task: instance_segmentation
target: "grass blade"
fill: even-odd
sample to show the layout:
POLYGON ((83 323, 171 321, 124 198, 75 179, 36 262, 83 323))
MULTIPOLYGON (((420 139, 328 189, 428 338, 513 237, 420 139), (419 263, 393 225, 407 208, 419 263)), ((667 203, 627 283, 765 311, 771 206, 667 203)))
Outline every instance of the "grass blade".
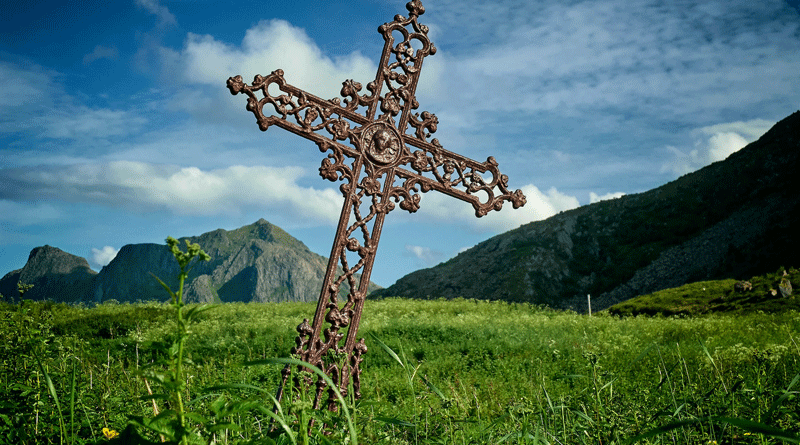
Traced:
POLYGON ((625 444, 630 444, 635 443, 643 439, 656 436, 672 430, 696 423, 701 421, 701 418, 690 419, 682 420, 670 423, 653 429, 644 433, 628 439, 623 442, 625 444))
POLYGON ((378 416, 374 416, 373 419, 384 423, 394 425, 408 427, 414 427, 415 424, 407 422, 397 418, 392 417, 378 416))
POLYGON ((767 414, 767 418, 770 418, 775 410, 789 397, 797 393, 790 389, 800 381, 800 374, 797 374, 790 383, 779 398, 772 403, 769 410, 767 414))
POLYGON ((377 343, 393 358, 405 369, 405 366, 403 362, 397 354, 388 346, 383 342, 375 335, 373 333, 369 333, 377 343))
POLYGON ((72 364, 71 386, 70 399, 70 428, 71 432, 70 437, 70 442, 74 444, 75 436, 75 426, 74 422, 75 418, 76 388, 76 381, 77 367, 75 361, 78 359, 73 357, 72 364))
POLYGON ((44 376, 47 388, 50 395, 53 399, 55 404, 58 416, 59 422, 59 426, 61 434, 62 442, 64 437, 66 433, 64 422, 63 415, 57 393, 51 378, 48 372, 46 371, 37 355, 35 358, 38 365, 40 371, 44 376))
POLYGON ((442 392, 432 383, 424 376, 420 376, 423 382, 427 385, 429 389, 435 393, 444 403, 448 400, 442 392))
POLYGON ((792 432, 761 423, 745 419, 738 418, 718 417, 715 416, 710 418, 718 422, 723 422, 752 433, 763 434, 784 441, 791 443, 800 444, 800 437, 792 433, 792 432))

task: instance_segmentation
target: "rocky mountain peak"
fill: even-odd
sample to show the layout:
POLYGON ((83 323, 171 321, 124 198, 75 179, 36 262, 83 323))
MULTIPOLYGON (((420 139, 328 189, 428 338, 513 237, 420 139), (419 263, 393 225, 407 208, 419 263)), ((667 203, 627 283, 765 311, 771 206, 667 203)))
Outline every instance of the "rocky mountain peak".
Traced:
POLYGON ((0 293, 8 299, 18 301, 20 296, 17 287, 17 283, 33 285, 32 289, 25 293, 24 298, 35 300, 47 299, 72 302, 85 301, 97 273, 91 269, 86 259, 73 255, 51 246, 47 245, 32 249, 27 262, 23 268, 11 272, 0 280, 0 293))
MULTIPOLYGON (((199 244, 211 257, 211 261, 194 263, 185 287, 186 302, 226 302, 317 301, 327 265, 327 259, 310 251, 304 244, 281 229, 262 218, 252 224, 232 230, 217 229, 197 236, 180 239, 181 246, 187 241, 199 244)), ((34 284, 33 289, 25 294, 24 298, 75 302, 79 301, 100 302, 111 300, 122 302, 166 300, 167 294, 154 277, 158 277, 173 289, 177 287, 178 266, 166 244, 144 244, 124 245, 112 261, 98 274, 90 269, 86 260, 48 245, 33 249, 24 268, 9 273, 0 282, 0 292, 8 298, 18 299, 17 283, 34 284)), ((372 283, 370 289, 379 288, 372 283)))

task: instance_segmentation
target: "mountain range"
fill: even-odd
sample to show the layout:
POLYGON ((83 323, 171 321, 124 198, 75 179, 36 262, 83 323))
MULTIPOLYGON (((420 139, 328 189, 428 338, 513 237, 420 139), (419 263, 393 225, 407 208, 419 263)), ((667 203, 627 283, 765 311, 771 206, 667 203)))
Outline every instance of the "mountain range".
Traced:
MULTIPOLYGON (((782 120, 759 139, 722 160, 655 189, 583 206, 493 237, 436 266, 411 273, 384 290, 372 284, 370 298, 396 297, 419 298, 469 298, 525 302, 582 312, 587 309, 587 295, 591 295, 592 310, 600 310, 631 298, 698 281, 728 278, 747 278, 800 264, 800 110, 782 120)), ((316 301, 328 261, 285 232, 263 219, 233 231, 218 230, 185 239, 199 244, 211 257, 211 261, 195 265, 186 288, 186 301, 206 302, 253 301, 316 301)), ((124 246, 107 266, 98 273, 91 270, 86 260, 46 245, 33 249, 24 268, 10 272, 0 280, 0 293, 18 301, 17 282, 34 285, 23 297, 70 302, 139 301, 164 300, 166 294, 151 275, 156 275, 175 288, 178 267, 166 245, 134 244, 124 246)))
MULTIPOLYGON (((230 231, 220 229, 200 235, 179 240, 184 247, 184 240, 198 244, 211 256, 211 261, 195 263, 185 285, 185 302, 235 302, 317 301, 327 266, 327 258, 310 251, 305 245, 278 227, 261 218, 256 223, 230 231)), ((98 303, 113 300, 120 302, 151 301, 164 301, 168 295, 153 276, 159 277, 173 289, 177 288, 178 265, 166 244, 130 244, 122 247, 113 260, 98 273, 90 269, 87 260, 50 246, 44 246, 33 249, 25 266, 6 275, 0 281, 0 294, 19 301, 18 282, 34 286, 23 295, 25 299, 70 302, 98 303)), ((371 283, 370 291, 379 287, 371 283)))
POLYGON ((724 278, 745 278, 800 264, 800 114, 799 110, 779 122, 759 139, 720 161, 650 191, 599 202, 561 213, 545 220, 530 223, 487 240, 434 267, 413 272, 387 288, 376 291, 370 297, 445 298, 470 298, 525 302, 584 312, 590 295, 593 310, 600 310, 633 297, 697 281, 724 278))

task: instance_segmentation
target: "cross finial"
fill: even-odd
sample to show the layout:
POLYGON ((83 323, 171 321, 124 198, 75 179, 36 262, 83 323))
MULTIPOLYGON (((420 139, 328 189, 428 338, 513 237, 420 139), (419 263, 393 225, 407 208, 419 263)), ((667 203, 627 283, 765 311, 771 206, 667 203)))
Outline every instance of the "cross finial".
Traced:
POLYGON ((407 3, 406 7, 412 17, 417 17, 422 15, 425 13, 425 9, 420 0, 414 0, 407 3))

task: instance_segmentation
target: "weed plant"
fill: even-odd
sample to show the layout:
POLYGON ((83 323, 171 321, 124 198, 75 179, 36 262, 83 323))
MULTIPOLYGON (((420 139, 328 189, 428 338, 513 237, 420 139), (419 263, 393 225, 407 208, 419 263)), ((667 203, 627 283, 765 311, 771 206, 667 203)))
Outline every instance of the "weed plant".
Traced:
POLYGON ((468 300, 422 301, 395 299, 367 301, 361 329, 371 347, 362 366, 362 400, 341 400, 339 413, 311 410, 308 396, 289 393, 280 405, 273 398, 280 380, 280 366, 294 359, 284 358, 296 335, 293 327, 315 309, 312 303, 226 304, 212 308, 182 304, 178 289, 167 303, 103 304, 91 308, 46 302, 0 303, 0 443, 29 444, 149 443, 282 444, 360 443, 365 444, 724 444, 762 444, 799 443, 800 421, 800 314, 795 312, 724 315, 619 318, 603 313, 588 316, 520 304, 468 300))

